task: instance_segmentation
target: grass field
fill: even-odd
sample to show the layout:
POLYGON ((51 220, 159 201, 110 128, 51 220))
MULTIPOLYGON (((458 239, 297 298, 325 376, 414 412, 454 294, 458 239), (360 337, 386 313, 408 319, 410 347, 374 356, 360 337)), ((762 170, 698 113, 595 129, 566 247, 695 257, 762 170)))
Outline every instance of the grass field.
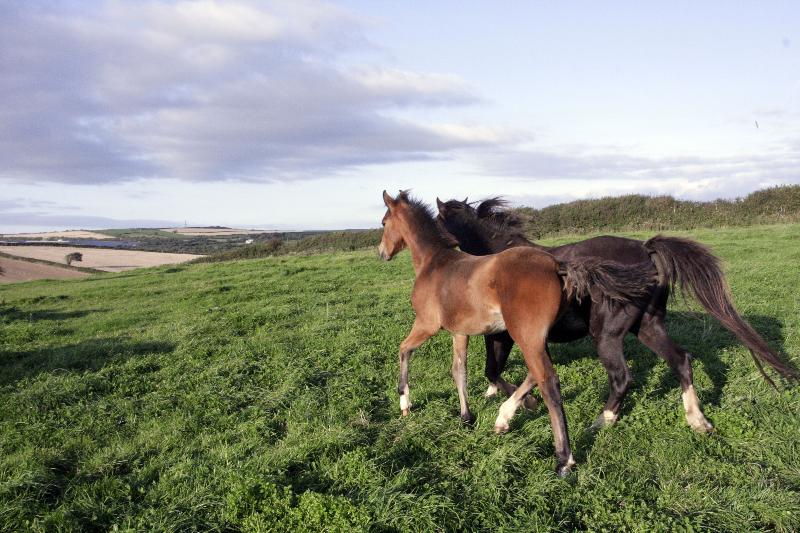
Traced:
POLYGON ((165 253, 134 250, 124 250, 109 248, 78 247, 66 246, 6 246, 0 245, 0 253, 5 255, 57 263, 64 262, 65 254, 76 253, 82 254, 82 260, 75 265, 96 270, 114 272, 120 272, 140 268, 183 263, 203 256, 192 254, 165 253))
MULTIPOLYGON (((239 262, 185 265, 98 276, 82 280, 34 282, 0 287, 0 530, 304 530, 308 531, 565 530, 621 531, 800 529, 800 389, 770 390, 746 353, 722 327, 679 298, 671 307, 670 333, 695 354, 695 383, 716 434, 695 435, 684 422, 679 387, 665 364, 631 338, 625 348, 636 382, 617 425, 593 434, 588 428, 600 410, 607 391, 606 376, 588 340, 551 349, 560 376, 577 468, 566 480, 555 477, 552 436, 545 409, 517 414, 507 435, 496 436, 491 429, 502 398, 484 399, 482 339, 471 340, 468 384, 476 427, 461 426, 456 389, 450 376, 451 343, 448 334, 437 335, 415 354, 410 371, 412 414, 401 420, 396 394, 397 348, 414 319, 408 299, 414 276, 407 251, 390 263, 379 263, 373 250, 322 255, 278 257, 239 262)), ((681 232, 709 244, 724 260, 738 308, 774 348, 800 364, 800 224, 681 232)), ((518 383, 526 372, 515 348, 507 376, 518 383)))

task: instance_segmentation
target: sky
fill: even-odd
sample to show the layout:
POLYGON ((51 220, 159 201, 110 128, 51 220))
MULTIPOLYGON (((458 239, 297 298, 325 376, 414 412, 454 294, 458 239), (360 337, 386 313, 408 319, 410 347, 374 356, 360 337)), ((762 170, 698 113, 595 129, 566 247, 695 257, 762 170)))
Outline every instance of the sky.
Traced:
POLYGON ((385 209, 380 192, 406 189, 426 201, 504 196, 514 205, 542 206, 576 199, 635 193, 693 199, 736 198, 763 187, 800 182, 800 2, 557 2, 246 1, 28 1, 0 0, 0 232, 186 225, 214 225, 285 230, 377 227, 385 209))

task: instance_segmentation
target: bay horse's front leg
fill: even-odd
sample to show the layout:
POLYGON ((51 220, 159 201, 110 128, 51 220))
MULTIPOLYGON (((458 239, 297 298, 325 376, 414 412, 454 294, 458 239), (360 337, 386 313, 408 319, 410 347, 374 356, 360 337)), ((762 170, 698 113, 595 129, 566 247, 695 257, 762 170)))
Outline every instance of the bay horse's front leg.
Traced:
POLYGON ((468 408, 467 395, 467 368, 468 342, 469 338, 467 335, 453 334, 453 361, 451 371, 454 380, 458 391, 460 404, 460 416, 462 421, 466 424, 471 424, 476 420, 468 408))
POLYGON ((408 382, 408 367, 411 356, 415 350, 436 332, 430 332, 430 328, 424 326, 417 320, 413 324, 411 332, 401 344, 399 353, 400 365, 400 374, 398 388, 398 392, 400 395, 400 408, 403 416, 408 416, 411 405, 408 382))

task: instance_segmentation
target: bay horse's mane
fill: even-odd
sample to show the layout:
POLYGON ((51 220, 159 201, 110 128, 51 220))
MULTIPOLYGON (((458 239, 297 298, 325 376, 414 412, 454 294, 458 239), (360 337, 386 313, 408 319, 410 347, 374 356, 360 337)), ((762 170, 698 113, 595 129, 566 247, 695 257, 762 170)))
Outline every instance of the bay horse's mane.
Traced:
POLYGON ((420 200, 410 196, 407 191, 401 191, 395 200, 404 202, 407 206, 411 215, 411 221, 414 225, 415 232, 424 239, 432 243, 439 244, 448 248, 453 248, 459 245, 457 239, 448 232, 437 222, 432 208, 420 200))

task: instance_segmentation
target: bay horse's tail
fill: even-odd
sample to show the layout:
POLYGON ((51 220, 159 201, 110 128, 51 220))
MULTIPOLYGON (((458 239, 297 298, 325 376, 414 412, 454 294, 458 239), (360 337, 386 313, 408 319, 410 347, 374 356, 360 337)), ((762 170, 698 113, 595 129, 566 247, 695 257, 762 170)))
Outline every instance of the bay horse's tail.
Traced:
POLYGON ((704 308, 741 341, 749 350, 757 367, 765 379, 775 388, 775 384, 762 367, 762 361, 767 363, 776 371, 787 379, 795 380, 800 379, 800 373, 778 357, 770 348, 764 340, 738 313, 731 299, 730 290, 720 266, 720 261, 705 246, 688 239, 657 235, 644 244, 659 272, 659 284, 674 289, 677 284, 684 293, 690 292, 704 308))
POLYGON ((575 299, 580 303, 583 298, 589 297, 598 302, 605 299, 618 303, 646 303, 643 299, 648 299, 656 283, 652 270, 653 266, 651 262, 644 262, 637 265, 624 265, 610 260, 588 257, 577 261, 559 262, 559 274, 562 278, 564 283, 564 289, 567 300, 575 299))

